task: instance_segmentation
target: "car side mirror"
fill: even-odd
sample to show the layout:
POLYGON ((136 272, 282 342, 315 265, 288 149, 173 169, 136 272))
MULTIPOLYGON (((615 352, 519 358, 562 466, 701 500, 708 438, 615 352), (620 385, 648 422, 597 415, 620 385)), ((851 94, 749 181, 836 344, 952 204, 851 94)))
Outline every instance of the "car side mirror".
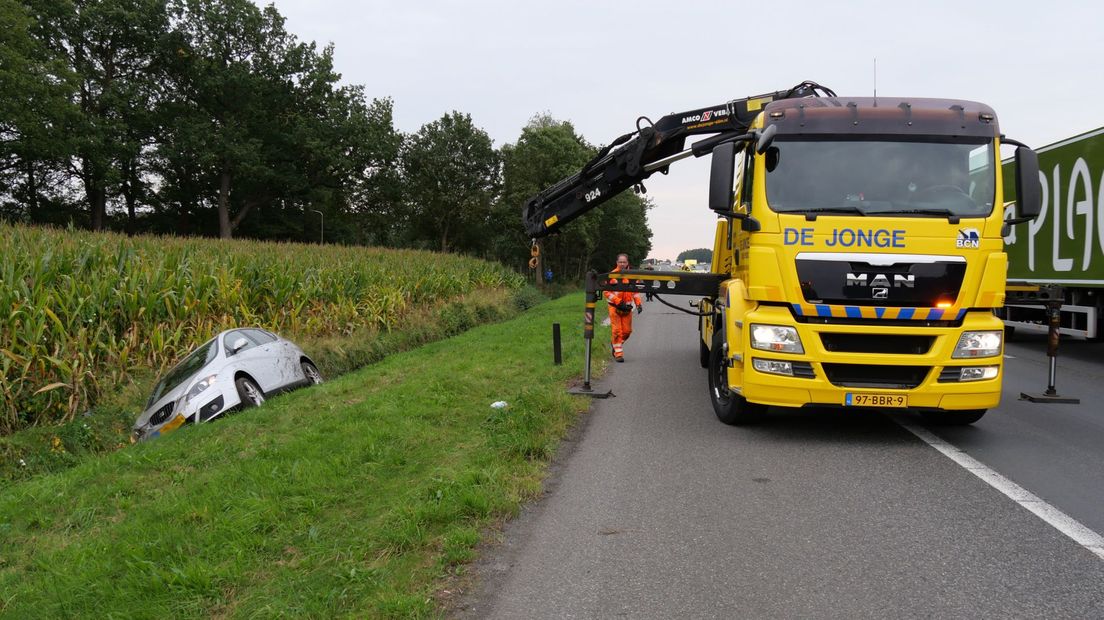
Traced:
POLYGON ((233 355, 248 346, 249 343, 247 339, 243 337, 240 337, 234 341, 231 347, 230 354, 233 355))

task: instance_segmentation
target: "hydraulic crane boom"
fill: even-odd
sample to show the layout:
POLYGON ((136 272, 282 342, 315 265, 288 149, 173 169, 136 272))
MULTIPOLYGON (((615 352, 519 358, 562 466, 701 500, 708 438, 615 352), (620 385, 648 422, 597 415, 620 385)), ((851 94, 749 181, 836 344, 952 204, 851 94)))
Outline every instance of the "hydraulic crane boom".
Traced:
POLYGON ((534 239, 554 233, 564 225, 630 187, 638 185, 657 170, 666 174, 671 163, 692 155, 696 157, 709 153, 716 144, 746 133, 753 119, 765 105, 775 100, 816 96, 836 96, 832 90, 807 80, 790 89, 733 100, 727 103, 664 116, 653 124, 645 116, 637 120, 637 131, 620 136, 603 149, 576 174, 562 180, 527 200, 523 208, 523 218, 527 234, 534 239), (720 134, 696 143, 684 151, 685 140, 689 135, 720 134), (641 121, 647 121, 648 125, 641 128, 641 121))

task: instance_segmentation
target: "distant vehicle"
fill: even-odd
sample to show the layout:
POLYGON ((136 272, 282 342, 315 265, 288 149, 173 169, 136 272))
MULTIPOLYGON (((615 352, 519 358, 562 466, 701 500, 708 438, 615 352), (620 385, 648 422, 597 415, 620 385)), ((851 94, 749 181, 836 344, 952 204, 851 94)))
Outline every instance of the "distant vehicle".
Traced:
POLYGON ((144 411, 135 421, 132 437, 135 442, 167 433, 187 423, 207 422, 233 409, 261 406, 267 397, 279 392, 323 382, 322 377, 313 361, 295 344, 268 331, 256 328, 239 328, 222 332, 194 350, 160 379, 152 391, 144 411))
MULTIPOLYGON (((1038 149, 1044 201, 1040 215, 1027 227, 1010 228, 1004 238, 1008 260, 1007 279, 1011 282, 1061 286, 1063 296, 1060 321, 1061 334, 1091 339, 1104 337, 1104 245, 1100 240, 1104 176, 1104 126, 1038 149)), ((1010 294, 999 316, 1005 319, 1007 327, 1046 332, 1049 321, 1045 304, 1026 303, 1010 294)), ((1015 179, 1014 159, 1003 162, 1006 219, 1014 217, 1015 179)))

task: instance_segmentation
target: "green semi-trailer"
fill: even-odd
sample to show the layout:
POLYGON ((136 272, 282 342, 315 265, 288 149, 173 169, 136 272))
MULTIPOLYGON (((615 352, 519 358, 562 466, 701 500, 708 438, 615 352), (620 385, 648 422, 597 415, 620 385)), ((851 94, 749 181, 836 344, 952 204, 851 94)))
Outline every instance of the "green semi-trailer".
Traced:
MULTIPOLYGON (((1061 321, 1061 333, 1091 339, 1104 337, 1104 241, 1104 126, 1038 149, 1043 208, 1038 217, 1025 225, 1008 227, 1005 246, 1009 262, 1008 277, 1010 293, 1002 315, 1008 327, 1041 330, 1048 328, 1045 310, 1040 304, 1024 303, 1012 294, 1016 283, 1059 284, 1064 292, 1061 321)), ((1011 201, 1015 200, 1014 165, 1010 158, 1003 163, 1004 195, 1011 201)), ((1006 220, 1014 217, 1012 202, 1005 205, 1006 220)))

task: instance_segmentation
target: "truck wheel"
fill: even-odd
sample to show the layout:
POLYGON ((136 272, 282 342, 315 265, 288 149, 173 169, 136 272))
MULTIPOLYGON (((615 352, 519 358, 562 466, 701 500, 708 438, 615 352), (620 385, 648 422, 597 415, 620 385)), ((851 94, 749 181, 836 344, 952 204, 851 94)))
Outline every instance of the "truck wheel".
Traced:
POLYGON ((921 412, 923 419, 927 422, 934 425, 949 426, 967 425, 975 423, 983 417, 987 410, 983 409, 975 410, 949 411, 927 411, 921 412))
POLYGON ((702 368, 710 368, 710 349, 706 346, 703 338, 703 334, 699 334, 699 350, 700 364, 702 368))
POLYGON ((727 368, 724 356, 724 334, 722 330, 715 330, 709 357, 709 381, 710 397, 716 416, 722 423, 730 425, 742 425, 751 423, 761 418, 766 409, 765 406, 747 402, 743 397, 729 390, 727 380, 727 368))

